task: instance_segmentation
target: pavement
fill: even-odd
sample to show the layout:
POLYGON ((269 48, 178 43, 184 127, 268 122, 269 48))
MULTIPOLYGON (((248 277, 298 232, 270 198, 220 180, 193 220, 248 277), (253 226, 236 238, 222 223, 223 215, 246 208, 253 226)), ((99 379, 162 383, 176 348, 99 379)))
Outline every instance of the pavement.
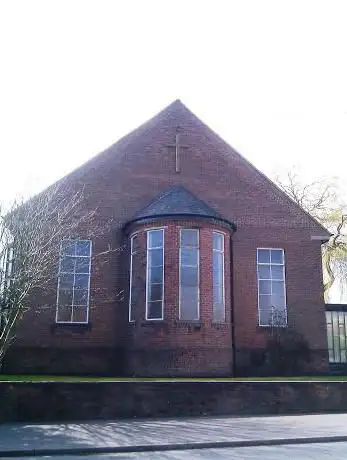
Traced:
POLYGON ((52 458, 77 459, 88 454, 87 458, 104 460, 108 458, 123 459, 183 459, 265 459, 269 460, 293 457, 297 460, 314 458, 315 460, 347 458, 347 414, 329 414, 324 415, 280 416, 272 417, 200 417, 176 419, 144 419, 57 424, 29 424, 21 423, 0 425, 0 458, 52 458))

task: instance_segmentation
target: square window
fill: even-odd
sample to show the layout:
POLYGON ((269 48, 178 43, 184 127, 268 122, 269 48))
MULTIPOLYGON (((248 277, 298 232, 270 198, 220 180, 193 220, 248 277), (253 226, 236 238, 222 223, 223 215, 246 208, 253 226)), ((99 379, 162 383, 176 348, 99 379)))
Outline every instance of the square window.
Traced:
POLYGON ((88 310, 87 305, 83 305, 85 306, 74 306, 73 309, 73 322, 80 323, 86 323, 88 319, 88 310))
POLYGON ((65 257, 61 258, 60 267, 60 271, 63 272, 68 273, 72 273, 74 272, 75 264, 75 258, 70 256, 63 256, 65 257))
POLYGON ((162 267, 163 265, 163 249, 151 249, 149 252, 149 266, 152 267, 158 266, 162 267))
POLYGON ((77 274, 75 275, 75 279, 74 288, 77 289, 88 289, 89 281, 89 275, 85 274, 77 274))
POLYGON ((90 255, 91 242, 89 241, 85 241, 81 240, 76 242, 76 255, 79 256, 84 256, 89 257, 90 255))
POLYGON ((75 254, 75 249, 76 245, 74 240, 63 240, 61 243, 61 254, 63 255, 67 255, 74 256, 75 254))
POLYGON ((271 294, 271 281, 260 280, 259 283, 259 294, 263 295, 266 294, 271 294))
POLYGON ((71 322, 72 320, 72 306, 58 306, 57 311, 57 321, 60 322, 71 322))
POLYGON ((181 249, 181 264, 184 265, 193 266, 197 266, 198 264, 198 254, 196 250, 186 249, 181 249))
POLYGON ((77 259, 76 257, 75 268, 75 273, 85 273, 89 274, 89 272, 90 266, 89 268, 90 262, 90 258, 82 257, 78 257, 77 259))
POLYGON ((163 288, 162 284, 151 284, 149 287, 149 300, 150 302, 155 301, 161 301, 163 297, 163 288))
POLYGON ((284 266, 280 265, 271 265, 271 278, 274 280, 284 280, 284 266))
POLYGON ((162 319, 162 301, 154 301, 152 302, 148 302, 148 308, 147 315, 147 319, 162 319))
POLYGON ((270 250, 266 249, 258 249, 258 263, 264 263, 269 264, 270 262, 270 250))
POLYGON ((270 280, 271 278, 270 265, 258 265, 258 278, 261 279, 265 279, 270 280))
POLYGON ((149 284, 153 283, 157 283, 162 284, 163 282, 163 267, 161 266, 157 266, 159 267, 150 267, 149 270, 149 284))
POLYGON ((184 247, 192 247, 196 248, 199 247, 199 231, 196 229, 181 229, 180 236, 181 234, 181 248, 184 247))
POLYGON ((65 290, 67 289, 60 289, 59 291, 58 300, 58 304, 61 306, 67 305, 71 306, 73 303, 73 290, 71 289, 65 290))
POLYGON ((59 285, 60 289, 73 289, 74 281, 74 275, 72 274, 61 274, 60 276, 60 280, 59 285))
POLYGON ((161 230, 152 230, 148 232, 148 247, 151 248, 162 248, 163 246, 163 230, 159 229, 161 230))
POLYGON ((198 272, 196 267, 193 267, 181 266, 181 272, 180 277, 182 286, 198 286, 198 272))
POLYGON ((74 292, 74 297, 73 299, 75 307, 77 305, 86 305, 88 302, 88 289, 75 289, 74 292))
POLYGON ((271 263, 274 264, 283 264, 283 250, 281 249, 272 249, 271 252, 271 263))

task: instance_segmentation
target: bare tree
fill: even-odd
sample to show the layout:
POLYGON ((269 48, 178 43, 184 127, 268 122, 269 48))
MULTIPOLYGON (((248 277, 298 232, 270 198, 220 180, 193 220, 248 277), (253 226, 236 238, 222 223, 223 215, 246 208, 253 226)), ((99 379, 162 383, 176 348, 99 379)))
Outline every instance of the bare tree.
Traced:
POLYGON ((284 178, 277 177, 276 182, 283 191, 313 217, 330 231, 332 235, 328 241, 322 247, 324 282, 324 291, 326 295, 337 278, 346 282, 347 276, 347 219, 345 206, 340 202, 338 188, 333 180, 318 180, 308 183, 304 183, 295 169, 291 169, 284 178))
MULTIPOLYGON (((51 287, 57 276, 57 265, 61 241, 75 238, 82 234, 85 239, 92 239, 110 230, 110 222, 100 222, 95 209, 87 210, 83 189, 77 191, 70 188, 66 182, 62 181, 37 196, 25 202, 23 200, 15 202, 6 212, 0 210, 0 366, 6 352, 15 339, 16 323, 26 310, 33 308, 35 301, 35 294, 51 287)), ((99 256, 104 256, 114 249, 109 247, 99 256)))

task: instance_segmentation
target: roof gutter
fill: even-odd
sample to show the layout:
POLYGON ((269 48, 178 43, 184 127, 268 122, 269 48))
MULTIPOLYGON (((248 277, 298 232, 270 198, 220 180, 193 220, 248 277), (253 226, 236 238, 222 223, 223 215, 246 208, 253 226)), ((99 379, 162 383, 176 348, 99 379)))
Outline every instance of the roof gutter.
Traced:
POLYGON ((159 214, 145 216, 132 219, 126 222, 123 227, 123 231, 126 232, 131 225, 136 224, 147 223, 148 221, 163 220, 181 220, 185 219, 187 220, 192 219, 196 220, 213 221, 220 223, 234 231, 236 230, 236 225, 232 222, 228 220, 221 217, 215 216, 198 214, 190 213, 185 213, 183 214, 163 214, 157 215, 159 214))

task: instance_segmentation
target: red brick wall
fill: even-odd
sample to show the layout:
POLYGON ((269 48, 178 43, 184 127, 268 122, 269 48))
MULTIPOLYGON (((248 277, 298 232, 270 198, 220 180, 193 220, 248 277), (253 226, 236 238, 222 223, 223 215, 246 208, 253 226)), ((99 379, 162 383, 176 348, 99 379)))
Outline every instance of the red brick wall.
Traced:
POLYGON ((138 262, 134 268, 141 272, 136 274, 137 281, 136 290, 140 291, 137 297, 135 322, 129 324, 127 352, 128 371, 132 374, 142 375, 147 374, 200 374, 206 375, 211 372, 230 376, 232 359, 230 283, 230 248, 229 244, 230 234, 228 229, 208 222, 202 222, 194 221, 158 221, 135 228, 138 240, 138 262), (200 319, 196 322, 183 321, 179 319, 179 242, 180 228, 199 228, 200 259, 199 274, 200 281, 199 296, 200 319), (145 293, 146 279, 146 231, 152 228, 164 228, 164 277, 165 281, 164 300, 164 321, 157 320, 146 321, 145 317, 146 299, 145 293), (224 323, 214 324, 213 320, 212 275, 212 236, 213 231, 223 232, 225 240, 225 291, 226 319, 224 323))
MULTIPOLYGON (((163 112, 68 176, 69 183, 78 190, 83 186, 85 191, 85 208, 96 209, 100 220, 113 219, 115 228, 112 234, 94 243, 94 247, 104 248, 113 238, 120 247, 125 240, 120 228, 140 209, 162 192, 174 185, 182 185, 212 207, 225 218, 235 223, 238 229, 232 238, 233 261, 232 266, 236 338, 235 345, 240 351, 264 347, 264 331, 257 326, 256 247, 282 247, 286 250, 287 293, 289 318, 295 318, 296 327, 303 331, 311 347, 317 350, 326 348, 325 342, 324 305, 322 294, 322 280, 319 242, 310 240, 312 235, 325 235, 325 231, 293 203, 269 181, 177 101, 163 112), (181 173, 175 173, 174 152, 166 146, 174 143, 177 125, 181 128, 181 143, 187 147, 181 152, 181 173)), ((91 328, 80 332, 73 328, 54 328, 55 296, 47 303, 48 307, 43 314, 27 314, 18 333, 17 346, 58 347, 113 348, 127 343, 128 296, 122 294, 128 275, 128 256, 125 251, 112 255, 109 265, 100 266, 97 261, 93 263, 91 286, 91 328)), ((164 323, 161 342, 183 338, 188 343, 202 336, 204 345, 218 343, 220 336, 225 337, 226 331, 209 329, 208 334, 177 330, 173 336, 167 334, 170 323, 164 323)), ((168 297, 164 315, 172 322, 176 306, 171 288, 166 286, 168 297)), ((175 238, 166 240, 172 245, 172 257, 166 261, 174 270, 175 238)), ((202 299, 202 312, 208 316, 211 305, 207 297, 202 299)), ((201 278, 201 284, 210 283, 210 275, 207 270, 201 278)), ((202 246, 201 253, 204 263, 208 264, 207 248, 202 246)), ((147 327, 143 335, 148 341, 152 327, 147 327)), ((207 230, 202 228, 202 239, 207 230)))

